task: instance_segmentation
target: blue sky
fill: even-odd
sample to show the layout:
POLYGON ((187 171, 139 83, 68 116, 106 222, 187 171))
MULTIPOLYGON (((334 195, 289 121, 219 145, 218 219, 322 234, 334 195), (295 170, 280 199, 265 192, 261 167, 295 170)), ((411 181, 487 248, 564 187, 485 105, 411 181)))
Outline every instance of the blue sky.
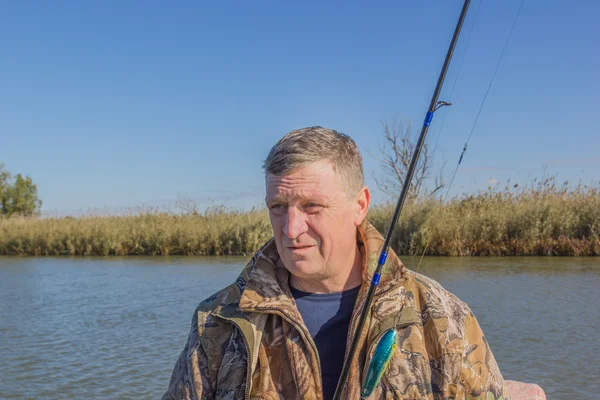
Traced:
MULTIPOLYGON (((385 200, 371 177, 380 170, 374 156, 382 142, 382 121, 396 117, 420 127, 462 3, 458 0, 423 1, 382 1, 368 6, 363 2, 201 2, 107 1, 3 2, 0 8, 0 159, 11 172, 29 174, 38 185, 45 213, 70 214, 96 209, 116 212, 131 207, 173 207, 179 197, 192 197, 201 205, 220 204, 236 207, 261 204, 264 188, 262 161, 275 141, 291 129, 318 124, 347 133, 355 139, 364 155, 367 184, 373 188, 374 202, 385 200)), ((527 0, 522 11, 453 189, 454 193, 477 191, 496 181, 527 182, 543 174, 543 167, 563 180, 588 182, 600 176, 599 72, 600 2, 527 0)), ((473 0, 441 99, 446 101, 455 82, 452 107, 439 110, 430 130, 431 140, 438 143, 437 164, 447 160, 446 175, 452 170, 464 144, 517 11, 521 0, 484 1, 475 21, 479 0, 473 0)))

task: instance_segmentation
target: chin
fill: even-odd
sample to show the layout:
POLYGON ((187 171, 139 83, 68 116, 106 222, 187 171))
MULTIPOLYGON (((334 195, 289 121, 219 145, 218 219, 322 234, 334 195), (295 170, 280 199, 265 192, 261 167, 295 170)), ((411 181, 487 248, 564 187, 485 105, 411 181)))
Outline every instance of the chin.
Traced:
POLYGON ((286 268, 291 274, 299 278, 309 278, 313 277, 318 274, 318 270, 315 269, 315 264, 307 260, 288 260, 283 260, 286 268))

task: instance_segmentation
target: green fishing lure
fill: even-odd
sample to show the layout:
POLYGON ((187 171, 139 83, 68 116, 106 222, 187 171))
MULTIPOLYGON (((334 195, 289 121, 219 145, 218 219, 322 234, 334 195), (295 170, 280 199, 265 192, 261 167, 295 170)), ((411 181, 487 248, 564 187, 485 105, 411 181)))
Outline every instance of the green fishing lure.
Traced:
POLYGON ((363 398, 370 396, 379 383, 389 363, 396 348, 397 342, 397 334, 396 330, 392 328, 385 332, 385 333, 379 342, 372 357, 364 384, 362 389, 361 396, 363 398))

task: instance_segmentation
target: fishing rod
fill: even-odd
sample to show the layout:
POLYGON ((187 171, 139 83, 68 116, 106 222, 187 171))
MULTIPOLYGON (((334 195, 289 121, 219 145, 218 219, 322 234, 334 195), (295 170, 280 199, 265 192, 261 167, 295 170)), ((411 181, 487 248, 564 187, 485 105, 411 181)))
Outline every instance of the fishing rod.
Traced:
POLYGON ((340 376, 333 399, 340 400, 347 377, 358 346, 358 342, 362 334, 363 329, 372 304, 375 291, 379 283, 383 267, 386 261, 393 231, 401 212, 410 188, 417 162, 435 111, 441 107, 452 105, 448 102, 438 101, 439 95, 443 85, 450 62, 452 58, 457 41, 470 4, 470 0, 465 0, 450 44, 427 112, 424 121, 406 176, 404 180, 400 196, 393 215, 392 220, 388 228, 378 261, 378 265, 372 279, 360 317, 359 322, 340 376))

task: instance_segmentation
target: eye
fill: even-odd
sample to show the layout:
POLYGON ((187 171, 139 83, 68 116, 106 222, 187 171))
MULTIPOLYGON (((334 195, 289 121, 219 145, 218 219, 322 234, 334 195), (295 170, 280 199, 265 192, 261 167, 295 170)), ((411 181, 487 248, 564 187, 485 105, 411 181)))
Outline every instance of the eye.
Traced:
POLYGON ((310 202, 312 203, 309 203, 305 204, 304 209, 309 213, 317 213, 324 207, 320 204, 310 202))
POLYGON ((282 204, 274 204, 270 206, 269 209, 273 214, 277 215, 281 215, 285 213, 285 206, 282 204))

